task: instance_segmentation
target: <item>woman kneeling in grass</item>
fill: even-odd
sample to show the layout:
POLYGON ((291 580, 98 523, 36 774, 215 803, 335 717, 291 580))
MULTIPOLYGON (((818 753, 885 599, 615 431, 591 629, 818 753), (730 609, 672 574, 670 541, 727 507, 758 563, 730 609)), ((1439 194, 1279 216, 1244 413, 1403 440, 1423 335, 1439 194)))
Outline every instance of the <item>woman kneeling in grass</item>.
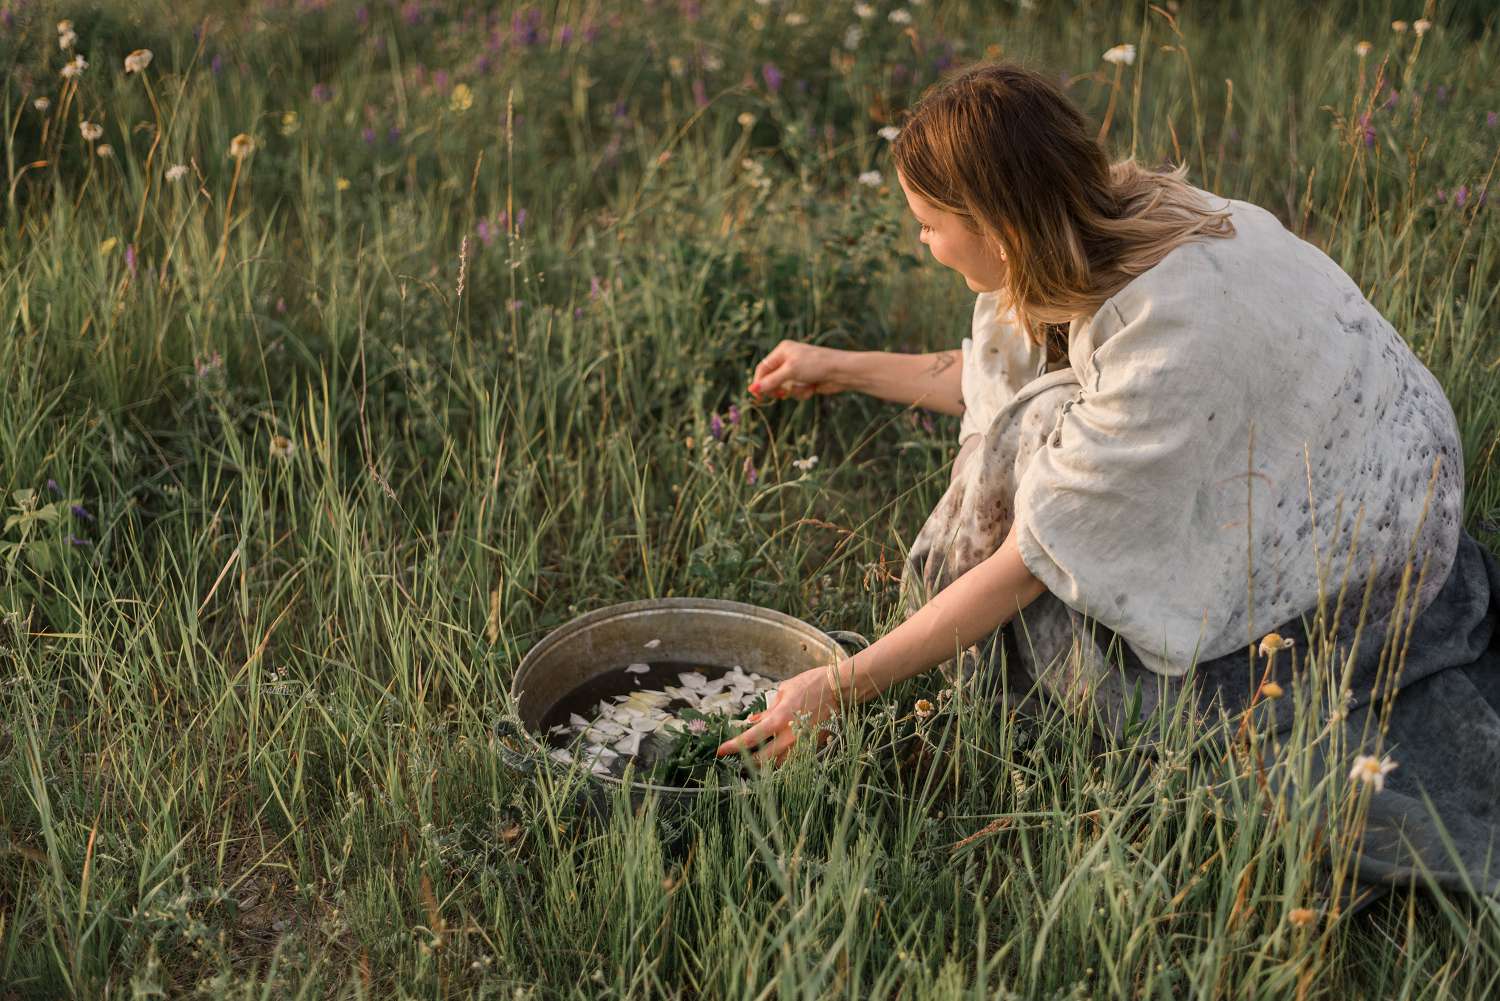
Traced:
MULTIPOLYGON (((1133 698, 1145 715, 1187 689, 1206 720, 1215 702, 1232 715, 1293 684, 1294 655, 1273 652, 1319 637, 1354 648, 1343 717, 1352 733, 1395 673, 1380 655, 1388 637, 1412 631, 1388 735, 1403 752, 1369 823, 1421 828, 1421 788, 1435 795, 1455 782, 1492 781, 1500 801, 1500 777, 1452 779, 1455 758, 1500 754, 1500 566, 1463 530, 1463 450, 1453 410, 1436 378, 1331 259, 1255 205, 1197 190, 1176 173, 1109 161, 1081 113, 1043 76, 1009 65, 979 65, 941 83, 917 105, 892 147, 900 185, 929 252, 977 293, 971 333, 959 350, 912 356, 783 342, 756 366, 753 395, 801 399, 850 389, 963 417, 950 486, 913 543, 902 590, 907 620, 861 653, 782 683, 774 706, 718 751, 781 761, 797 740, 793 719, 813 723, 955 657, 959 679, 1006 664, 1045 698, 1095 704, 1116 733, 1133 698), (1341 577, 1356 586, 1335 616, 1333 597, 1341 577)), ((1458 846, 1467 864, 1482 859, 1494 826, 1473 823, 1458 846)), ((1393 848, 1369 870, 1390 881, 1412 870, 1393 848)), ((1439 847, 1426 865, 1453 873, 1439 847)))

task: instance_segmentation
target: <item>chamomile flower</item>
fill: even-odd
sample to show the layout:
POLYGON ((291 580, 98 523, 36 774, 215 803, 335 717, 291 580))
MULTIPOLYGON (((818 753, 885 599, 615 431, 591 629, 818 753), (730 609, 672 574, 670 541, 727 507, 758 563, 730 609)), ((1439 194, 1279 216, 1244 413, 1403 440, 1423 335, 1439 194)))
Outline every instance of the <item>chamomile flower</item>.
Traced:
POLYGON ((36 98, 33 102, 33 106, 35 110, 41 113, 48 111, 51 105, 50 98, 44 96, 36 98))
POLYGON ((932 715, 934 708, 932 704, 929 700, 923 698, 916 700, 914 707, 914 711, 918 718, 926 718, 932 715))
POLYGON ((188 166, 180 164, 171 165, 166 171, 165 176, 169 182, 175 182, 181 180, 188 172, 188 166))
POLYGON ((228 156, 240 161, 254 151, 255 145, 254 139, 246 133, 240 133, 233 138, 228 151, 228 156))
POLYGON ((888 20, 893 24, 904 25, 910 24, 912 20, 911 14, 905 8, 896 8, 891 11, 888 16, 888 20))
POLYGON ((124 70, 127 75, 138 72, 143 72, 151 62, 153 57, 151 50, 142 48, 133 51, 124 58, 124 70))
POLYGON ((96 141, 102 136, 103 132, 102 126, 88 121, 82 121, 79 126, 81 135, 85 141, 92 142, 96 141))
POLYGON ((1354 48, 1358 57, 1362 59, 1368 56, 1373 47, 1371 42, 1364 40, 1357 42, 1354 48))
POLYGON ((80 75, 83 71, 87 69, 88 64, 82 55, 75 55, 74 59, 62 67, 61 72, 62 77, 66 79, 73 79, 80 75))
POLYGON ((885 126, 878 130, 878 135, 883 139, 887 141, 893 141, 900 135, 900 128, 896 126, 885 126))
POLYGON ((1407 31, 1409 24, 1404 20, 1395 20, 1391 23, 1391 27, 1394 32, 1398 34, 1403 34, 1407 31))
POLYGON ((812 469, 818 462, 820 458, 816 455, 811 455, 802 459, 793 460, 791 464, 796 468, 804 473, 812 469))
POLYGON ((860 184, 871 187, 879 187, 882 182, 882 175, 877 171, 872 170, 861 173, 857 179, 860 184))
POLYGON ((272 437, 270 445, 270 454, 273 459, 284 460, 290 459, 296 450, 295 442, 285 436, 277 434, 272 437))
POLYGON ((1372 755, 1360 755, 1356 759, 1349 775, 1350 782, 1357 781, 1373 787, 1377 793, 1383 790, 1385 776, 1399 765, 1388 757, 1377 758, 1372 755))
POLYGON ((1432 25, 1431 21, 1425 18, 1416 20, 1412 26, 1414 33, 1419 37, 1425 35, 1432 25))
POLYGON ((113 156, 113 147, 108 143, 101 143, 96 149, 96 154, 102 158, 108 158, 113 156))
POLYGON ((1136 49, 1133 43, 1123 43, 1114 46, 1107 50, 1102 57, 1105 62, 1120 65, 1132 65, 1136 56, 1136 49))

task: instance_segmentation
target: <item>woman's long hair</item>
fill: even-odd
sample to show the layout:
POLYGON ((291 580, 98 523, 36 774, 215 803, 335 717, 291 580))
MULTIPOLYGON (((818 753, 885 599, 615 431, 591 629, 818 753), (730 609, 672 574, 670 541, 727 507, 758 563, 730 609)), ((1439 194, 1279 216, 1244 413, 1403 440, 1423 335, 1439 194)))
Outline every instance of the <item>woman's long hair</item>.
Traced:
POLYGON ((1013 307, 1028 336, 1055 356, 1060 338, 1065 352, 1067 323, 1092 313, 1107 299, 1188 239, 1234 235, 1227 211, 1214 211, 1184 179, 1186 168, 1157 173, 1129 160, 1111 164, 1078 108, 1044 76, 1011 64, 975 65, 933 86, 919 101, 892 146, 894 164, 908 186, 932 204, 962 217, 968 226, 1002 248, 1007 261, 1002 305, 1013 307))

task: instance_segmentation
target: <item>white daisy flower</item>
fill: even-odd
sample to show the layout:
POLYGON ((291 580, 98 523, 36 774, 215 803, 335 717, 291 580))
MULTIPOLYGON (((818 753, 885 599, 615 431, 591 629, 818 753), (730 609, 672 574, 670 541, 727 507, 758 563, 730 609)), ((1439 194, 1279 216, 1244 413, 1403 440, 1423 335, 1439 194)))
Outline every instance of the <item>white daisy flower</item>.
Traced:
POLYGON ((802 472, 806 472, 812 469, 818 462, 820 458, 816 455, 812 455, 803 459, 793 460, 792 465, 802 472))
POLYGON ((188 173, 188 169, 187 165, 177 164, 168 168, 165 174, 166 179, 171 182, 176 182, 183 178, 188 173))
POLYGON ((872 187, 879 187, 882 182, 881 174, 877 171, 872 170, 861 173, 857 179, 860 184, 872 187))
POLYGON ((1349 774, 1350 782, 1358 781, 1373 787, 1377 793, 1383 790, 1385 775, 1397 767, 1397 763, 1388 757, 1378 759, 1370 754, 1357 757, 1349 774))
POLYGON ((1132 65, 1136 55, 1136 49, 1134 45, 1129 43, 1122 43, 1112 47, 1105 52, 1102 57, 1105 62, 1122 65, 1132 65))
POLYGON ((64 78, 69 79, 75 78, 87 69, 88 64, 82 55, 75 55, 74 59, 62 67, 61 74, 64 78))
POLYGON ((903 8, 896 8, 889 13, 888 20, 892 23, 900 25, 910 24, 912 20, 911 14, 903 8))
POLYGON ((878 130, 878 135, 883 139, 887 141, 893 141, 900 135, 900 128, 896 126, 887 126, 878 130))
POLYGON ((102 126, 88 121, 82 121, 79 126, 81 134, 84 140, 90 142, 97 141, 103 134, 102 126))
POLYGON ((1364 40, 1357 42, 1354 48, 1358 57, 1362 59, 1368 56, 1373 47, 1371 42, 1364 40))
POLYGON ((1412 26, 1414 33, 1419 37, 1423 35, 1431 28, 1432 23, 1429 19, 1417 19, 1412 26))
POLYGON ((152 61, 153 53, 148 49, 141 48, 133 51, 124 58, 124 70, 127 75, 137 72, 143 72, 152 61))
POLYGON ((36 98, 33 102, 33 107, 39 112, 45 113, 50 108, 51 102, 48 97, 43 96, 36 98))

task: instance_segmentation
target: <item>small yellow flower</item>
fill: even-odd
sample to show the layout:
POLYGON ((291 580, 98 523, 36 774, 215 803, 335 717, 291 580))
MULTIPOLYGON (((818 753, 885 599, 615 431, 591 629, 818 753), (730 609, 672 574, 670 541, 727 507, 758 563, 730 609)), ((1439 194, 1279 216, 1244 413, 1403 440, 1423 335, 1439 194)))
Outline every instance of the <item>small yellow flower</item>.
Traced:
POLYGON ((1279 633, 1272 632, 1267 634, 1261 641, 1259 647, 1260 656, 1269 656, 1275 651, 1288 648, 1294 645, 1294 640, 1282 637, 1279 633))
POLYGON ((273 459, 288 460, 295 452, 295 444, 287 437, 279 434, 272 437, 270 445, 270 453, 273 459))
POLYGON ((153 57, 151 50, 142 48, 133 51, 124 58, 124 68, 127 75, 137 72, 143 72, 151 62, 153 57))
POLYGON ((99 253, 102 255, 108 255, 114 248, 118 242, 117 238, 111 237, 102 241, 99 246, 99 253))
POLYGON ((1394 20, 1391 25, 1392 30, 1396 33, 1401 34, 1405 33, 1408 28, 1408 23, 1404 20, 1394 20))
POLYGON ((1274 699, 1282 697, 1284 693, 1283 687, 1273 681, 1268 681, 1261 686, 1261 693, 1264 698, 1274 699))
POLYGON ((335 183, 335 186, 338 191, 345 191, 349 189, 351 185, 351 183, 347 177, 338 177, 335 183))
POLYGON ((1373 48, 1372 43, 1366 40, 1361 40, 1355 46, 1355 51, 1359 58, 1363 59, 1369 55, 1373 48))
POLYGON ((933 713, 934 709, 932 703, 928 700, 924 698, 917 700, 914 705, 915 714, 920 718, 927 718, 933 713))
POLYGON ((299 127, 299 118, 297 112, 293 110, 284 112, 281 118, 280 130, 282 135, 289 136, 295 133, 299 127))
POLYGON ((1371 755, 1360 755, 1355 761, 1349 775, 1349 780, 1361 782, 1374 787, 1376 793, 1383 790, 1385 775, 1399 765, 1388 757, 1378 759, 1371 755))
POLYGON ((1298 928, 1306 927, 1317 920, 1317 912, 1311 908, 1299 907, 1291 910, 1287 916, 1288 922, 1298 928))
POLYGON ((228 155, 237 160, 241 160, 253 151, 255 147, 255 141, 249 134, 240 133, 233 138, 229 148, 228 155))
POLYGON ((471 89, 467 84, 459 83, 452 90, 449 103, 452 111, 459 113, 469 110, 473 103, 473 94, 471 89))

